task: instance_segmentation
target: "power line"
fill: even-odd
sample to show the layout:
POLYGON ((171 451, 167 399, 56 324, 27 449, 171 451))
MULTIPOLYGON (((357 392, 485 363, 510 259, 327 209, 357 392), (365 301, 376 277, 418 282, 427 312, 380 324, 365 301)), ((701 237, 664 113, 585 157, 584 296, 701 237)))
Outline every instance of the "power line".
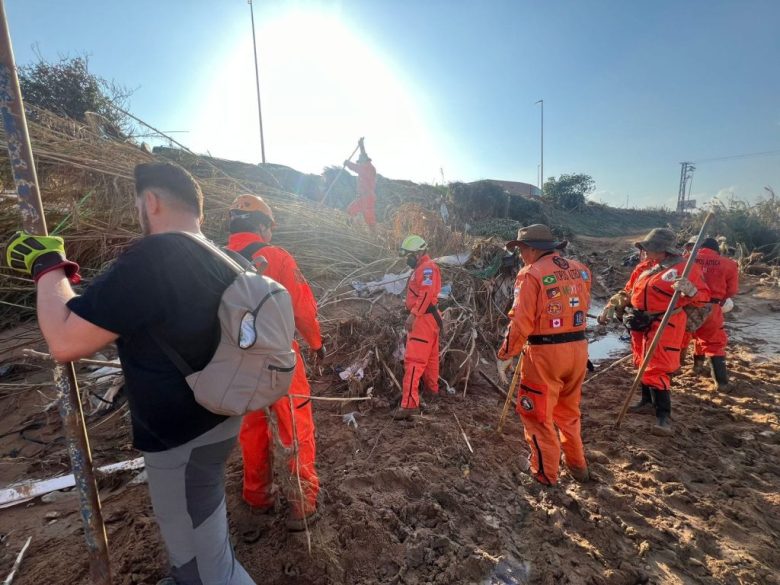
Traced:
POLYGON ((756 157, 769 156, 780 155, 780 150, 775 150, 771 151, 767 151, 754 153, 749 153, 719 157, 708 158, 706 159, 701 159, 694 161, 696 164, 703 163, 720 161, 725 160, 742 159, 756 157))

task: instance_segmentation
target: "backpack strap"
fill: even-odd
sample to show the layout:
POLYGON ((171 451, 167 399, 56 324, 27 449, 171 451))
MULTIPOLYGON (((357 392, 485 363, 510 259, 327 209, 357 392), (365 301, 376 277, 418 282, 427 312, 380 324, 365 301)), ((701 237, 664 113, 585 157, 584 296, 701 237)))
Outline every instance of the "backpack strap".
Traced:
POLYGON ((261 249, 268 246, 270 244, 263 242, 252 242, 245 247, 241 250, 239 252, 241 256, 250 262, 253 262, 255 254, 261 249))
MULTIPOLYGON (((195 234, 184 232, 171 232, 187 238, 197 243, 217 257, 221 259, 237 276, 245 272, 250 268, 242 257, 234 253, 224 251, 206 239, 195 234)), ((158 330, 154 329, 150 329, 149 334, 163 352, 185 378, 196 372, 186 361, 160 334, 158 330)))

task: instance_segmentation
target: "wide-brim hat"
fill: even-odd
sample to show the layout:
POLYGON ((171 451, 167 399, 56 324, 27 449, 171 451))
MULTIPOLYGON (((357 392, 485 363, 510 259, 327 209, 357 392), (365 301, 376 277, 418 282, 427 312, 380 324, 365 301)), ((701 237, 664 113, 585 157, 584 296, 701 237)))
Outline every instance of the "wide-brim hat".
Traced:
POLYGON ((515 240, 509 241, 505 246, 507 250, 512 250, 522 244, 524 244, 536 249, 546 251, 555 249, 562 250, 569 244, 567 240, 557 241, 549 227, 542 224, 534 224, 519 229, 515 240))
POLYGON ((681 254, 681 250, 677 246, 677 236, 673 230, 666 228, 655 228, 647 234, 643 240, 634 242, 635 247, 650 252, 664 252, 677 255, 681 254))

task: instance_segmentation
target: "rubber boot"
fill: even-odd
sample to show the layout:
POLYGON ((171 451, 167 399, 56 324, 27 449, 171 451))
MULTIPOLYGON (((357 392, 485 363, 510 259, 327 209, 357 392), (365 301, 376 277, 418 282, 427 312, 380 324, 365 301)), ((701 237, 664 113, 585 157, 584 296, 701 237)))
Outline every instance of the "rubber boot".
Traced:
POLYGON ((704 355, 694 355, 693 362, 693 368, 692 373, 696 376, 704 377, 708 374, 706 365, 705 364, 705 359, 706 359, 704 355))
POLYGON ((671 411, 671 396, 669 391, 664 391, 652 388, 652 392, 655 397, 655 402, 657 421, 656 425, 652 428, 652 434, 660 436, 671 436, 673 433, 670 421, 671 411))
POLYGON ((650 386, 642 384, 641 389, 641 397, 640 401, 629 407, 628 411, 635 414, 651 414, 653 411, 653 400, 650 386))
POLYGON ((728 392, 730 388, 729 381, 729 375, 724 356, 714 356, 710 358, 711 366, 711 372, 712 378, 716 385, 716 389, 721 392, 728 392))

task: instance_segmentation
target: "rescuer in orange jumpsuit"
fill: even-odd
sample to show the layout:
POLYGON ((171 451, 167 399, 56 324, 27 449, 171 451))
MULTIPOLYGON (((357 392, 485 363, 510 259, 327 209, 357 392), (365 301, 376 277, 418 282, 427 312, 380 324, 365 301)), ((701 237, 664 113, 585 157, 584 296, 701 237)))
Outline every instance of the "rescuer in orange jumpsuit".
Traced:
MULTIPOLYGON (((702 325, 693 333, 688 333, 683 341, 683 350, 687 348, 692 337, 694 341, 694 373, 705 373, 705 359, 710 358, 710 372, 718 390, 728 391, 729 378, 725 358, 725 350, 728 343, 728 338, 725 328, 723 305, 737 294, 739 288, 738 263, 720 254, 718 241, 713 238, 708 238, 703 241, 695 262, 701 267, 704 280, 710 290, 711 312, 702 325)), ((697 241, 695 235, 686 243, 686 249, 689 253, 697 241)))
POLYGON ((542 484, 553 485, 557 482, 561 450, 564 454, 566 467, 578 482, 588 481, 589 474, 581 437, 580 398, 588 357, 588 345, 585 337, 586 317, 590 304, 591 277, 588 268, 575 260, 564 258, 558 253, 568 242, 556 242, 548 226, 537 224, 519 229, 517 238, 506 245, 509 250, 518 248, 525 265, 518 274, 515 286, 515 300, 509 313, 510 321, 504 340, 498 352, 499 377, 506 382, 506 371, 515 356, 522 353, 517 411, 523 423, 525 436, 530 448, 530 473, 542 484))
MULTIPOLYGON (((317 304, 312 292, 291 254, 282 248, 270 244, 275 223, 272 210, 261 198, 253 195, 240 195, 230 208, 230 234, 227 247, 255 263, 259 271, 283 285, 292 297, 296 329, 316 355, 316 359, 322 360, 325 354, 317 314, 317 304)), ((293 345, 297 359, 295 371, 289 393, 294 394, 292 411, 287 395, 270 407, 277 420, 280 439, 287 449, 293 446, 293 417, 298 446, 298 466, 293 455, 289 461, 293 493, 288 499, 291 503, 291 514, 286 526, 292 531, 304 530, 304 516, 308 525, 317 519, 317 500, 319 482, 315 467, 315 433, 310 396, 310 389, 300 348, 296 340, 293 345), (304 502, 297 488, 296 467, 303 487, 304 502)), ((255 511, 262 513, 274 511, 277 503, 276 489, 273 483, 272 436, 265 410, 245 414, 239 436, 244 462, 243 498, 255 511)))
POLYGON ((360 152, 357 163, 354 163, 348 160, 344 162, 344 166, 357 173, 357 198, 347 208, 348 215, 353 217, 361 213, 367 225, 373 232, 377 223, 376 216, 376 191, 377 173, 375 168, 365 150, 362 137, 359 142, 360 152))
POLYGON ((676 289, 682 293, 642 378, 641 400, 629 409, 634 413, 651 412, 651 405, 655 406, 657 423, 653 429, 654 434, 669 435, 672 431, 669 420, 671 413, 670 374, 679 368, 681 342, 685 334, 686 315, 681 307, 694 303, 706 303, 709 298, 709 291, 698 265, 694 265, 686 280, 681 278, 685 265, 685 259, 676 245, 676 234, 667 228, 656 228, 635 245, 646 254, 647 261, 636 267, 625 288, 627 300, 629 304, 624 322, 631 332, 631 341, 634 364, 639 367, 676 289))
POLYGON ((401 244, 401 255, 405 256, 408 264, 413 270, 408 282, 406 304, 409 316, 406 322, 407 340, 405 350, 401 408, 396 414, 396 418, 408 418, 418 411, 420 406, 419 386, 421 380, 426 389, 437 396, 439 392, 439 339, 441 327, 441 318, 437 310, 438 296, 441 290, 441 279, 440 270, 426 252, 427 244, 419 235, 409 235, 401 244))

